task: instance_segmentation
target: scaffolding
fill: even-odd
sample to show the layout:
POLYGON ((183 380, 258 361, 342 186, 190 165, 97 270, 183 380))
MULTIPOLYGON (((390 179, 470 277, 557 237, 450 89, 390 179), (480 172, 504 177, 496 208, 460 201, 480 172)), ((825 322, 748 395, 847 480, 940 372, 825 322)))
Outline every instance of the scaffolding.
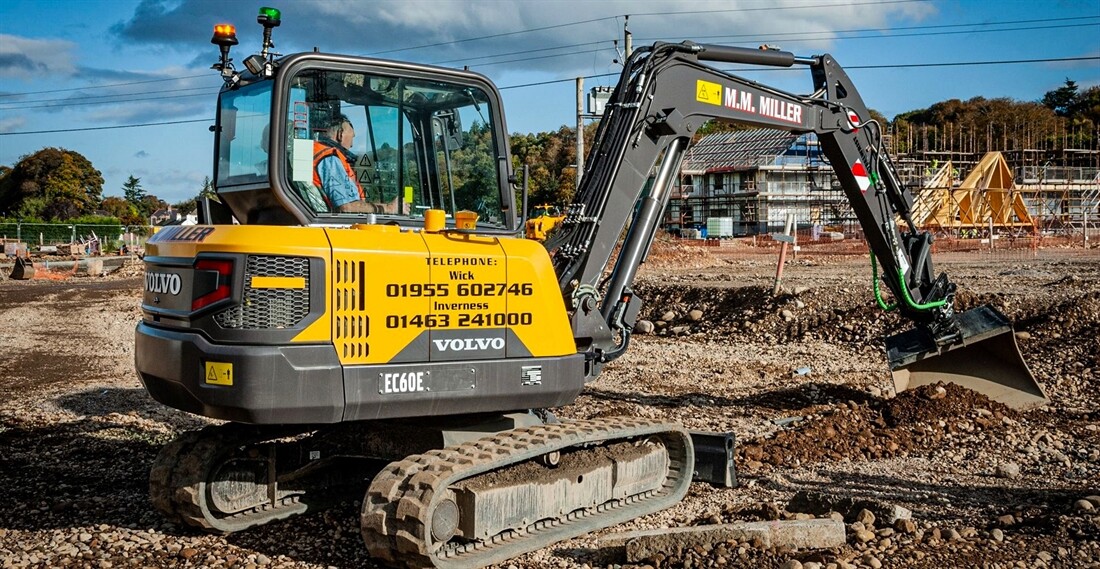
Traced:
MULTIPOLYGON (((975 153, 930 151, 900 156, 894 161, 900 182, 914 197, 913 218, 919 227, 934 233, 955 237, 984 236, 990 231, 1005 235, 1080 235, 1087 226, 1095 235, 1100 227, 1100 165, 1100 151, 1088 150, 1019 151, 975 153), (1010 160, 1019 160, 1017 168, 1010 167, 1010 160)), ((709 135, 690 151, 681 173, 681 183, 674 191, 664 217, 664 227, 675 235, 704 238, 710 218, 728 218, 735 236, 766 234, 780 229, 787 214, 794 215, 798 228, 858 234, 860 228, 850 205, 812 135, 797 137, 785 132, 759 129, 709 135)))
POLYGON ((1100 169, 1081 167, 1026 166, 1018 168, 1014 174, 1001 152, 992 152, 983 157, 962 182, 957 182, 958 173, 951 161, 939 167, 917 194, 913 210, 913 219, 918 226, 928 230, 950 233, 957 236, 992 230, 999 233, 1071 235, 1079 233, 1087 226, 1096 227, 1100 220, 1100 169))
POLYGON ((832 231, 844 231, 856 226, 856 219, 831 168, 823 156, 816 136, 811 133, 800 135, 769 129, 753 129, 708 135, 690 150, 681 171, 681 185, 674 191, 664 218, 664 227, 674 234, 703 238, 709 219, 723 218, 724 226, 732 227, 734 236, 765 234, 781 229, 788 214, 794 215, 801 227, 815 226, 832 231))
POLYGON ((973 231, 986 229, 1003 230, 1007 228, 1033 228, 1036 222, 1024 201, 1023 195, 1016 187, 1012 172, 1004 158, 999 152, 990 152, 985 155, 961 183, 954 184, 959 175, 950 160, 939 169, 915 199, 912 218, 918 226, 931 230, 973 231))

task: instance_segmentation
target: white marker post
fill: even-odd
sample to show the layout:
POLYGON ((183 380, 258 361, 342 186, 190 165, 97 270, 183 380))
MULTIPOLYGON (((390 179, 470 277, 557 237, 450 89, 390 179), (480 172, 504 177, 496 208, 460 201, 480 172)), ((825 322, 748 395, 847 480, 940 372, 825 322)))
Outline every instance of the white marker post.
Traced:
POLYGON ((794 221, 794 215, 789 213, 786 215, 784 232, 781 234, 772 234, 773 239, 781 242, 781 248, 773 290, 773 296, 777 296, 780 290, 782 274, 787 252, 788 244, 794 243, 794 238, 791 234, 794 221))

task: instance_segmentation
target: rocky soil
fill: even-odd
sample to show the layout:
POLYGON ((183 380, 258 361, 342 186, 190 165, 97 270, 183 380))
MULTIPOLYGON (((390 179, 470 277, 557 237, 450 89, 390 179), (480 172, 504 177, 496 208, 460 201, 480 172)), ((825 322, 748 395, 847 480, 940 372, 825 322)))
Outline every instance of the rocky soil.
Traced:
MULTIPOLYGON (((659 555, 633 566, 806 568, 847 567, 1100 567, 1100 260, 1095 252, 1040 251, 1037 256, 949 255, 939 263, 960 286, 960 309, 990 302, 1015 322, 1021 352, 1052 402, 1031 411, 1014 411, 954 385, 929 386, 894 396, 881 347, 882 338, 904 324, 875 307, 865 257, 801 254, 786 267, 783 295, 771 297, 774 257, 735 251, 660 246, 642 272, 636 291, 648 301, 642 315, 653 325, 571 405, 553 411, 566 419, 627 414, 678 421, 691 429, 736 432, 740 487, 722 490, 696 482, 685 500, 669 509, 599 533, 735 522, 837 516, 847 523, 848 544, 829 550, 766 549, 736 541, 659 555), (866 512, 809 512, 791 499, 801 492, 836 494, 877 505, 866 512), (881 512, 905 510, 912 516, 892 522, 881 512)), ((334 509, 231 536, 203 535, 165 522, 147 498, 148 468, 158 449, 178 433, 208 421, 160 406, 147 397, 133 374, 133 326, 140 317, 140 268, 130 267, 109 276, 0 282, 0 482, 8 494, 0 511, 0 567, 372 567, 359 538, 357 496, 334 509)), ((596 536, 585 536, 525 555, 502 567, 627 567, 621 548, 602 547, 596 536)))

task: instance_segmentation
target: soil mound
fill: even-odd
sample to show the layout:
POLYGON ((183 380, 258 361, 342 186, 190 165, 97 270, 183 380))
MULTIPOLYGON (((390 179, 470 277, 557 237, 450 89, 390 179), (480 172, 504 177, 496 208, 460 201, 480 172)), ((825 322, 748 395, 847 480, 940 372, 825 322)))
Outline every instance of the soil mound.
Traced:
POLYGON ((810 416, 768 439, 751 442, 741 447, 740 454, 748 467, 764 464, 791 466, 828 460, 888 458, 898 456, 919 456, 939 446, 945 434, 961 431, 995 431, 1013 411, 983 395, 957 385, 940 383, 904 392, 892 400, 876 399, 862 406, 851 401, 834 409, 810 416))

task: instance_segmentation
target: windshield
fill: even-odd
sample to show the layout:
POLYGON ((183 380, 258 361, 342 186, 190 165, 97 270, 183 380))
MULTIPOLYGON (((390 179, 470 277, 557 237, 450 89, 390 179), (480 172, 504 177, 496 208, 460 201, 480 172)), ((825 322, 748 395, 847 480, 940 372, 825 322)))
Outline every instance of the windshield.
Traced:
POLYGON ((318 214, 345 216, 353 218, 370 214, 395 218, 421 218, 427 209, 442 209, 450 219, 460 210, 477 212, 480 224, 504 226, 498 170, 498 143, 495 139, 489 99, 484 91, 468 86, 428 80, 348 72, 310 69, 298 73, 290 82, 287 123, 288 182, 306 207, 318 214))

